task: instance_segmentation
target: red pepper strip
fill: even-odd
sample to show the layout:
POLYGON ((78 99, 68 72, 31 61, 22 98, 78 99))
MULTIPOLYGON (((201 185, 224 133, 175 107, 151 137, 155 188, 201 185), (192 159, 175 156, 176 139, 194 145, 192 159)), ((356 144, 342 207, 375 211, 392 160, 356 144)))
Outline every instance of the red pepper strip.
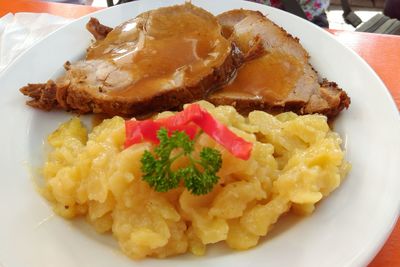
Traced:
POLYGON ((144 141, 149 141, 158 145, 159 141, 157 135, 158 130, 163 127, 168 129, 170 135, 174 131, 183 131, 192 139, 194 138, 198 130, 197 126, 192 124, 184 125, 177 125, 173 127, 170 127, 164 123, 160 120, 154 121, 149 119, 149 120, 138 121, 136 120, 129 120, 125 121, 125 126, 126 138, 124 146, 127 148, 132 145, 144 141))
POLYGON ((134 144, 139 143, 143 141, 149 141, 154 143, 158 143, 159 141, 156 135, 158 130, 160 129, 160 125, 152 120, 137 121, 135 120, 129 120, 125 122, 125 129, 126 135, 125 148, 126 148, 134 144))
POLYGON ((162 127, 167 128, 170 132, 176 130, 185 131, 193 139, 195 132, 193 132, 193 123, 199 126, 201 129, 218 143, 225 147, 228 151, 236 157, 246 160, 250 157, 252 148, 252 143, 246 141, 235 134, 224 125, 212 117, 210 113, 201 108, 199 104, 192 104, 184 110, 172 116, 154 121, 149 120, 143 121, 133 121, 133 123, 126 122, 126 140, 125 147, 128 147, 143 140, 151 141, 155 143, 159 142, 156 136, 156 132, 162 127), (127 129, 132 127, 135 129, 127 129), (143 123, 144 126, 140 125, 143 123))
POLYGON ((200 105, 196 104, 192 104, 181 112, 177 113, 173 116, 168 117, 160 119, 165 126, 166 124, 168 128, 171 127, 176 127, 180 125, 184 125, 189 124, 189 123, 202 118, 204 112, 208 113, 201 108, 200 105))
POLYGON ((197 117, 193 119, 193 122, 197 124, 201 129, 218 143, 220 144, 232 154, 236 157, 245 160, 249 159, 251 152, 253 144, 244 140, 244 139, 238 136, 234 133, 227 127, 212 117, 211 114, 204 110, 202 110, 202 117, 197 117))
POLYGON ((164 127, 168 129, 170 135, 175 131, 179 131, 184 132, 188 135, 190 139, 194 139, 198 131, 198 127, 194 124, 192 123, 190 123, 186 125, 178 125, 174 127, 169 126, 164 124, 160 124, 163 125, 160 127, 164 127))
POLYGON ((212 115, 202 108, 197 104, 192 104, 183 111, 178 113, 174 116, 169 117, 164 119, 164 122, 167 127, 178 125, 186 124, 190 122, 194 122, 196 124, 208 135, 218 143, 224 147, 232 154, 236 157, 246 160, 250 157, 251 152, 252 148, 252 143, 246 141, 242 138, 238 136, 234 133, 227 127, 215 119, 212 115))

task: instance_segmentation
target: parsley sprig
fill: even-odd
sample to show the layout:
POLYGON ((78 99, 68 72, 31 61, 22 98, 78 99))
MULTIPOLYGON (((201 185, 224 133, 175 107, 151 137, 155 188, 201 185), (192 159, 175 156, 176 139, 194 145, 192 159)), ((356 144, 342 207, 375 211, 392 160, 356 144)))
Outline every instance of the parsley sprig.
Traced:
POLYGON ((199 154, 199 159, 194 158, 193 154, 194 150, 194 145, 200 133, 191 141, 189 137, 185 132, 177 131, 173 132, 171 136, 168 135, 168 131, 163 127, 156 133, 160 143, 154 150, 155 155, 148 151, 145 151, 141 159, 142 166, 141 169, 143 173, 142 179, 145 181, 158 192, 165 192, 178 187, 182 179, 185 187, 193 194, 197 195, 206 194, 211 191, 216 183, 218 182, 219 178, 216 174, 221 167, 222 163, 221 155, 218 150, 208 147, 203 147, 199 154), (175 171, 171 170, 171 166, 179 157, 187 157, 189 160, 189 166, 181 168, 175 171), (171 153, 176 150, 179 150, 178 154, 171 157, 171 153))

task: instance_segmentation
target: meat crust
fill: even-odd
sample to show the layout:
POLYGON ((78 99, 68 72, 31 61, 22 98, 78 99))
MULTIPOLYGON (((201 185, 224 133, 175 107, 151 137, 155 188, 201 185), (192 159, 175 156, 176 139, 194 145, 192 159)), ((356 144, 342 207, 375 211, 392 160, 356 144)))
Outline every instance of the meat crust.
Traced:
POLYGON ((101 40, 105 39, 109 32, 110 32, 114 29, 113 28, 103 25, 98 21, 98 19, 91 17, 89 21, 86 25, 86 29, 94 36, 95 40, 101 40))
POLYGON ((27 103, 33 107, 49 110, 56 108, 60 108, 81 113, 104 113, 110 115, 133 116, 173 109, 179 109, 183 104, 206 98, 212 92, 231 79, 242 60, 242 55, 232 42, 223 37, 221 33, 221 28, 214 16, 202 9, 187 3, 183 5, 163 8, 143 13, 131 21, 126 22, 109 32, 109 28, 105 28, 95 19, 90 20, 88 28, 98 40, 90 47, 85 60, 72 64, 68 62, 64 66, 66 70, 65 75, 56 81, 50 81, 45 84, 29 84, 21 89, 22 93, 33 98, 27 103), (172 57, 160 48, 172 47, 169 52, 177 57, 172 57), (143 50, 131 60, 132 55, 137 50, 143 50), (152 56, 153 62, 148 58, 148 53, 156 53, 152 56), (184 51, 178 51, 182 42, 184 51), (181 35, 187 32, 188 37, 181 35), (203 28, 199 29, 200 24, 203 28))
POLYGON ((293 111, 300 114, 320 113, 332 118, 350 105, 350 98, 336 83, 325 80, 319 81, 318 75, 309 62, 309 56, 298 40, 259 12, 240 9, 226 12, 216 17, 202 9, 187 3, 183 5, 162 8, 143 13, 134 19, 126 22, 113 29, 103 25, 96 18, 91 18, 86 27, 92 33, 96 40, 87 50, 86 59, 75 63, 66 62, 64 66, 66 73, 55 81, 51 80, 41 84, 29 84, 19 90, 25 95, 32 98, 26 103, 33 107, 45 110, 62 109, 79 113, 100 113, 109 115, 136 116, 167 110, 180 109, 183 104, 202 99, 206 99, 216 105, 232 105, 240 112, 245 114, 254 110, 262 110, 274 113, 285 111, 293 111), (234 93, 228 89, 238 81, 242 75, 249 81, 256 79, 277 81, 270 83, 264 89, 250 93, 238 85, 234 93), (243 75, 243 70, 258 60, 282 68, 287 68, 287 72, 282 71, 281 76, 273 77, 277 69, 269 66, 269 72, 263 73, 263 68, 255 68, 258 78, 250 74, 243 75), (269 86, 285 89, 278 93, 274 92, 266 94, 262 90, 270 90, 269 86), (284 86, 279 79, 287 80, 284 86), (297 72, 292 79, 291 72, 297 72))

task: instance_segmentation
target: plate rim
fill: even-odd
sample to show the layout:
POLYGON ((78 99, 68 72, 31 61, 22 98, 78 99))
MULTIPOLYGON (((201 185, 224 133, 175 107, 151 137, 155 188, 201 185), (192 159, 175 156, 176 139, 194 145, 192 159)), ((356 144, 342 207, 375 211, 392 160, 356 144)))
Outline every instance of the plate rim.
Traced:
MULTIPOLYGON (((400 122, 400 116, 399 111, 395 102, 389 90, 385 84, 379 76, 369 64, 358 54, 353 50, 336 40, 332 34, 324 30, 318 29, 322 32, 337 44, 338 44, 344 49, 352 53, 364 66, 364 67, 368 68, 370 73, 374 75, 374 78, 378 80, 381 86, 381 87, 385 88, 385 100, 390 102, 390 109, 393 111, 397 111, 397 121, 400 122)), ((367 251, 365 251, 361 254, 366 254, 363 261, 356 261, 355 264, 361 263, 365 264, 372 260, 383 246, 395 226, 397 221, 400 214, 400 197, 397 204, 397 215, 393 214, 391 221, 386 223, 391 227, 386 228, 386 233, 380 237, 380 241, 374 243, 374 248, 372 247, 367 251)), ((57 32, 62 31, 70 25, 75 23, 79 21, 83 21, 88 18, 94 16, 101 14, 106 13, 106 9, 102 9, 104 10, 99 10, 72 21, 53 32, 48 35, 42 39, 37 41, 27 50, 22 53, 10 64, 0 73, 0 81, 7 75, 10 69, 14 68, 14 66, 19 64, 19 63, 29 51, 29 50, 38 45, 38 43, 45 42, 47 38, 51 38, 51 36, 57 32)), ((109 9, 117 9, 122 8, 121 6, 114 6, 109 9)), ((295 15, 289 14, 284 14, 287 16, 293 16, 295 15)), ((135 5, 132 3, 128 3, 125 5, 135 5)), ((255 3, 249 3, 256 5, 263 5, 255 3)), ((235 2, 246 2, 244 1, 232 1, 235 2)), ((147 0, 142 0, 138 2, 144 2, 147 0)), ((196 3, 200 1, 192 1, 196 3)), ((264 5, 263 8, 267 8, 264 5)), ((318 28, 318 26, 314 26, 318 28)))

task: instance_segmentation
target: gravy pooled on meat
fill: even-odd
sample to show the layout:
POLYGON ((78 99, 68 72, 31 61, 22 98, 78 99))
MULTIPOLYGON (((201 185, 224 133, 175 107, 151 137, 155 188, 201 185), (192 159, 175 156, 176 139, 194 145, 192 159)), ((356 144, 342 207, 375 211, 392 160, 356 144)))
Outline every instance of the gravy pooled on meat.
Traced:
POLYGON ((257 99, 261 98, 272 104, 276 101, 281 101, 288 97, 297 81, 303 73, 302 69, 302 65, 297 62, 292 56, 280 53, 272 53, 247 62, 239 68, 236 76, 231 83, 225 86, 222 91, 223 93, 240 95, 244 97, 257 99))
MULTIPOLYGON (((35 99, 27 103, 38 108, 49 109, 58 107, 83 113, 91 112, 130 116, 176 108, 186 103, 205 98, 208 93, 229 80, 236 68, 236 59, 239 55, 236 50, 232 48, 232 43, 221 35, 221 28, 215 17, 206 11, 188 3, 181 5, 157 9, 142 14, 131 20, 124 23, 107 33, 105 37, 101 34, 95 34, 99 39, 88 50, 85 60, 66 65, 67 74, 54 83, 38 85, 29 85, 20 90, 35 99), (43 93, 50 91, 45 86, 55 88, 55 102, 42 102, 43 96, 37 93, 39 86, 43 93), (35 95, 31 92, 35 87, 35 95)), ((87 27, 92 31, 99 29, 99 25, 87 27)))
POLYGON ((343 108, 348 107, 350 100, 346 93, 333 83, 325 82, 320 83, 317 74, 310 65, 308 53, 301 45, 298 40, 290 35, 259 12, 240 9, 219 14, 218 19, 222 27, 225 37, 231 39, 244 54, 245 61, 238 70, 236 77, 219 91, 212 94, 208 100, 217 105, 233 105, 243 114, 254 110, 261 110, 273 112, 293 111, 299 114, 320 113, 332 117, 336 116, 343 108))
POLYGON ((162 8, 143 13, 113 29, 103 25, 93 18, 89 21, 87 28, 97 40, 88 48, 86 59, 72 64, 68 62, 65 66, 66 74, 55 82, 49 81, 44 84, 30 84, 21 89, 22 93, 34 98, 27 103, 34 107, 48 110, 59 108, 75 111, 79 113, 103 113, 108 115, 137 116, 173 109, 180 109, 184 104, 202 99, 206 99, 216 105, 231 105, 244 114, 254 110, 273 112, 291 111, 301 114, 320 113, 332 118, 350 105, 350 97, 334 83, 319 79, 317 72, 310 65, 308 52, 303 48, 298 39, 293 37, 259 12, 247 10, 232 10, 221 14, 216 17, 204 10, 187 3, 186 4, 162 8))

